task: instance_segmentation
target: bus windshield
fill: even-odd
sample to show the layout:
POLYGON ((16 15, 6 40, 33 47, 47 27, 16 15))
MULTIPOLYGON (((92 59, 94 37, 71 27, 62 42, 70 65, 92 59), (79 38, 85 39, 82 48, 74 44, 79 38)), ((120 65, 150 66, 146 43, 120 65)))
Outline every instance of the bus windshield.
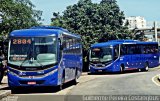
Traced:
POLYGON ((95 62, 107 62, 112 60, 112 48, 108 47, 103 47, 99 48, 92 48, 91 50, 90 57, 90 61, 95 62))
POLYGON ((57 42, 55 37, 42 37, 26 38, 22 37, 24 38, 12 38, 10 41, 10 42, 9 59, 9 63, 12 64, 22 66, 40 66, 45 65, 52 64, 57 62, 57 42))

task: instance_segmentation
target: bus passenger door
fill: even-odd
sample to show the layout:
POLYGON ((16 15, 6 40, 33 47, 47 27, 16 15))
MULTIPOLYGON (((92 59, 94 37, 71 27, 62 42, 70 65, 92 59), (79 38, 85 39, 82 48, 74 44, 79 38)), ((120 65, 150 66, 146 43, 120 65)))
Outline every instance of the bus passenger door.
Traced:
POLYGON ((64 70, 65 78, 65 82, 67 82, 73 79, 74 79, 75 75, 75 68, 74 67, 76 63, 75 64, 75 59, 76 59, 74 55, 73 45, 73 41, 74 42, 72 37, 65 35, 64 34, 63 41, 63 56, 64 68, 65 66, 64 70))
POLYGON ((119 71, 120 69, 120 58, 119 60, 120 55, 119 48, 121 46, 117 45, 113 47, 113 60, 115 65, 113 66, 114 68, 113 72, 114 71, 119 71))
POLYGON ((58 42, 59 40, 58 44, 57 55, 58 53, 57 57, 58 55, 58 63, 59 61, 58 70, 58 84, 64 83, 62 81, 62 79, 65 80, 65 72, 64 74, 65 70, 65 60, 64 53, 65 55, 64 48, 65 48, 62 43, 63 41, 61 36, 61 40, 59 37, 58 42))

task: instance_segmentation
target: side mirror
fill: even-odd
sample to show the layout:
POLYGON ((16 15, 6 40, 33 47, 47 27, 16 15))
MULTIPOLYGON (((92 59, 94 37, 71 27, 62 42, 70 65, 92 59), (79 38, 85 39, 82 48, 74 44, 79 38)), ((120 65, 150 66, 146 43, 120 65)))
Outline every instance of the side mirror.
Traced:
POLYGON ((63 42, 61 38, 58 38, 60 47, 60 50, 63 50, 63 43, 61 42, 63 42))

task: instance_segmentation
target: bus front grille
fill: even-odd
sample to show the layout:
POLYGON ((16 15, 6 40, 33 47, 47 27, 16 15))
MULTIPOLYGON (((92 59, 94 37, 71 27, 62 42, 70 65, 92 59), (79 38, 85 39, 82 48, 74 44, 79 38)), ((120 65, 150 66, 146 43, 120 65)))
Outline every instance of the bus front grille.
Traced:
POLYGON ((97 67, 104 67, 106 66, 102 64, 98 64, 98 65, 95 66, 97 67))

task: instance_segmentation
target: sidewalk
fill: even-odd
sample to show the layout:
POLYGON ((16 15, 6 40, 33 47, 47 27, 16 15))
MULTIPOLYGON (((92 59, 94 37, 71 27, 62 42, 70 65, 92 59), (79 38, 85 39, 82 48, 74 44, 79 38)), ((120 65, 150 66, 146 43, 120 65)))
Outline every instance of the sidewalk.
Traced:
POLYGON ((80 76, 84 76, 88 75, 88 72, 82 72, 82 75, 80 76))
POLYGON ((7 77, 5 76, 2 81, 2 84, 0 84, 0 100, 5 97, 6 97, 11 94, 11 90, 6 89, 4 89, 8 87, 7 81, 7 77))

